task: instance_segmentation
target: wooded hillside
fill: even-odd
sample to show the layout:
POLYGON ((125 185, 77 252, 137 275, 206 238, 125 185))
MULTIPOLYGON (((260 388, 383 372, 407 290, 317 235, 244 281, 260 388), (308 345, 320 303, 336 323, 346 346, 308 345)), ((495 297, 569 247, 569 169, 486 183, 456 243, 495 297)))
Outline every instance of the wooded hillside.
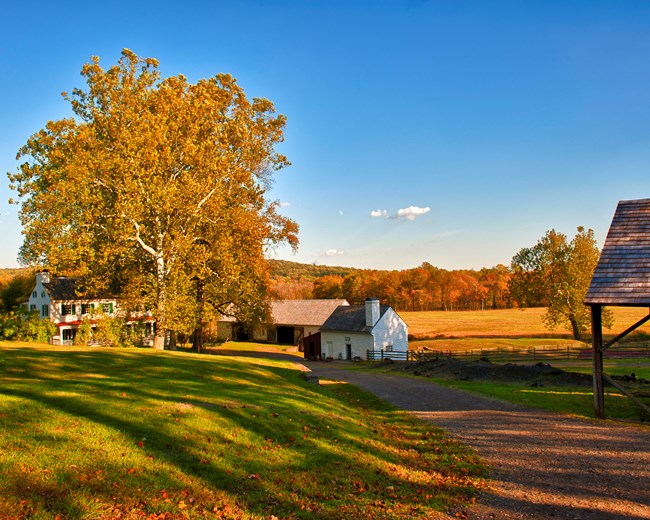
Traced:
POLYGON ((312 265, 271 259, 271 297, 278 299, 344 298, 353 304, 361 303, 369 296, 374 296, 398 310, 422 311, 427 310, 476 310, 508 307, 508 287, 511 275, 508 267, 501 265, 479 270, 459 270, 449 271, 435 267, 426 262, 415 268, 403 270, 373 270, 312 265))

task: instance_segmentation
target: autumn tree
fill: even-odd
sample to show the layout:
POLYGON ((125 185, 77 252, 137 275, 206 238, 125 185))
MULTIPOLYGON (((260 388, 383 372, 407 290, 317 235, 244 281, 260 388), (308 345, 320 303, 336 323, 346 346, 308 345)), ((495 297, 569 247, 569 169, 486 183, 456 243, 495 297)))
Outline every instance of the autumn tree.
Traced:
POLYGON ((341 276, 329 274, 318 278, 314 281, 313 288, 313 297, 317 299, 337 299, 342 297, 342 285, 344 280, 341 276))
MULTIPOLYGON (((511 297, 522 306, 528 306, 534 302, 543 302, 548 308, 543 318, 547 327, 552 330, 559 326, 566 325, 571 329, 575 339, 580 340, 590 329, 590 312, 583 302, 600 255, 594 236, 593 230, 579 227, 575 236, 569 243, 566 236, 553 230, 548 231, 533 247, 521 249, 513 258, 511 263, 512 277, 510 284, 511 297)), ((603 314, 603 323, 607 326, 611 326, 612 318, 610 311, 603 314)))
POLYGON ((96 56, 81 70, 87 86, 62 95, 70 102, 74 117, 49 122, 19 150, 18 159, 24 159, 17 172, 8 175, 20 198, 24 241, 19 257, 26 265, 46 265, 56 272, 72 272, 85 280, 87 291, 110 291, 121 296, 126 306, 151 310, 157 322, 156 348, 161 348, 165 331, 191 331, 202 323, 206 312, 236 308, 241 314, 258 314, 268 275, 264 257, 265 247, 287 241, 295 248, 297 225, 277 213, 277 205, 266 197, 274 173, 289 163, 274 147, 283 140, 285 117, 276 114, 272 103, 265 99, 248 99, 234 78, 224 73, 192 84, 182 75, 161 79, 156 59, 141 59, 126 48, 117 64, 104 71, 96 56))

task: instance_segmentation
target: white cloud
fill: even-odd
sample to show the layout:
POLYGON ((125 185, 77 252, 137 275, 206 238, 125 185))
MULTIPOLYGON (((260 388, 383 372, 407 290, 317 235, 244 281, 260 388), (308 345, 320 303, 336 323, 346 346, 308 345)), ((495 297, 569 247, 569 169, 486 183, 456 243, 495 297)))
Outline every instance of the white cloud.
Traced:
POLYGON ((280 201, 280 207, 283 208, 290 207, 291 205, 291 203, 286 201, 282 201, 281 203, 280 201))
POLYGON ((325 255, 330 257, 335 256, 343 255, 344 253, 344 251, 336 249, 329 249, 325 251, 325 255))
POLYGON ((410 221, 414 221, 418 217, 427 213, 430 212, 431 208, 427 207, 409 206, 411 207, 399 209, 396 214, 393 218, 404 218, 410 221))
POLYGON ((399 209, 395 214, 389 215, 388 210, 382 209, 374 210, 370 212, 370 217, 379 218, 402 219, 413 221, 418 217, 423 215, 431 211, 431 207, 408 206, 410 207, 399 209))

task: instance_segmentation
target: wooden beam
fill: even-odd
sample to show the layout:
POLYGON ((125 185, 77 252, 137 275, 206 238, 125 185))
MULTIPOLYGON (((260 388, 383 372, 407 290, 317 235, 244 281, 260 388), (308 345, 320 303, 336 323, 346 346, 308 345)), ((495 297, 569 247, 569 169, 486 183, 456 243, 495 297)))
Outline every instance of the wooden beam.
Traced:
POLYGON ((626 389, 621 385, 619 384, 609 376, 607 374, 603 374, 603 378, 610 384, 616 388, 629 398, 640 407, 645 411, 650 414, 650 407, 649 407, 626 389))
POLYGON ((617 336, 606 344, 601 347, 601 352, 609 348, 619 341, 624 337, 638 328, 649 320, 650 320, 650 313, 646 316, 617 336))
POLYGON ((601 419, 605 418, 604 403, 603 357, 602 346, 602 305, 591 305, 592 329, 592 355, 593 377, 594 409, 596 417, 601 419))

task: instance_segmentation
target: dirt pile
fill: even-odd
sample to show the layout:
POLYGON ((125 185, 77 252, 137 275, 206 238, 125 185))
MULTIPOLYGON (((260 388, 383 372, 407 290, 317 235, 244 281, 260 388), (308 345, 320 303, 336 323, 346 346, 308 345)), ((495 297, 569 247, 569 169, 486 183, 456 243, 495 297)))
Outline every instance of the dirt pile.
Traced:
POLYGON ((473 360, 461 360, 453 357, 434 360, 394 364, 395 370, 406 371, 419 376, 470 381, 497 381, 511 383, 527 383, 532 386, 555 385, 588 386, 592 385, 592 375, 565 371, 542 362, 531 365, 526 365, 509 363, 505 364, 495 364, 484 358, 473 360))

